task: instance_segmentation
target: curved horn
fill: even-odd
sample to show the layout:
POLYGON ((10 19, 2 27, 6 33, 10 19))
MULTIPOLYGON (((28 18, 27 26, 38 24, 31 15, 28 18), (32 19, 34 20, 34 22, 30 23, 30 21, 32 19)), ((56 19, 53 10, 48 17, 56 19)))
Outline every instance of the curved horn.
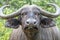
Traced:
POLYGON ((56 11, 56 13, 51 13, 40 8, 41 14, 48 17, 53 18, 55 18, 59 16, 60 14, 60 9, 56 4, 50 3, 47 5, 51 5, 55 7, 56 11))
POLYGON ((20 9, 15 12, 12 13, 7 15, 3 14, 3 9, 8 6, 10 5, 5 5, 1 7, 0 10, 0 18, 4 18, 5 19, 11 18, 19 15, 20 13, 20 9))

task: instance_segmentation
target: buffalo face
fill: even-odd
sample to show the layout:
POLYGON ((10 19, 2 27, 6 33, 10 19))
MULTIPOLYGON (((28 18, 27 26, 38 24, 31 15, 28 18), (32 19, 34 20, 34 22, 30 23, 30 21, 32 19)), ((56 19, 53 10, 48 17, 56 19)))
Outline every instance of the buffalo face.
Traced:
MULTIPOLYGON (((40 25, 41 27, 45 27, 45 28, 50 26, 45 25, 47 23, 49 22, 49 24, 47 24, 51 26, 50 24, 52 24, 52 22, 51 21, 54 21, 50 19, 47 18, 50 17, 52 18, 55 17, 56 15, 53 15, 43 10, 37 6, 35 5, 26 5, 22 7, 21 9, 18 10, 19 10, 9 15, 5 15, 3 14, 3 16, 1 16, 3 18, 9 19, 7 20, 6 25, 7 27, 11 27, 11 28, 18 28, 20 24, 21 25, 23 30, 30 30, 32 32, 34 30, 34 31, 39 30, 40 25), (11 18, 16 16, 19 16, 18 19, 10 19, 11 18), (44 17, 42 17, 43 15, 47 17, 46 19, 44 19, 44 17), (49 20, 51 20, 50 23, 49 20), (46 20, 45 22, 44 20, 46 20), (4 17, 4 16, 6 16, 4 17), (14 21, 12 22, 12 21, 14 21), (12 24, 14 24, 12 25, 12 24), (16 21, 16 22, 15 21, 16 21), (48 21, 48 22, 47 22, 48 21), (44 23, 45 23, 45 24, 44 23), (44 25, 45 25, 45 26, 44 25), (46 27, 45 27, 46 26, 46 27), (31 30, 32 30, 32 31, 31 30)), ((57 12, 55 14, 57 14, 59 10, 59 9, 57 9, 58 8, 57 5, 54 4, 51 5, 56 6, 57 12)), ((4 7, 1 7, 4 8, 4 7)))
POLYGON ((28 7, 24 8, 21 12, 22 21, 22 25, 24 30, 35 30, 33 29, 38 30, 38 26, 40 22, 40 12, 37 8, 33 7, 28 7))

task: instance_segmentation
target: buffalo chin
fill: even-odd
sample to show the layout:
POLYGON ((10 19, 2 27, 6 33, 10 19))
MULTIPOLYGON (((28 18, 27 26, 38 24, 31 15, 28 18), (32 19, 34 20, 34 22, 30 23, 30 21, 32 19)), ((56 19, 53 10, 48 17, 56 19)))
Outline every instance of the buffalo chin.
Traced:
POLYGON ((38 28, 34 26, 32 27, 28 26, 30 27, 26 27, 24 28, 24 32, 28 37, 32 37, 35 36, 38 32, 38 28))

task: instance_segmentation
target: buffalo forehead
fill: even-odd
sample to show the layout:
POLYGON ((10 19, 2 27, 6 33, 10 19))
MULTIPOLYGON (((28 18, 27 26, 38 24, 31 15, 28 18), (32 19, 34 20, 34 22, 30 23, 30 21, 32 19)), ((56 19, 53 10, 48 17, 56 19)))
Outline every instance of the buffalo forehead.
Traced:
POLYGON ((36 7, 32 6, 28 6, 24 8, 21 10, 21 13, 31 12, 35 12, 40 13, 39 9, 36 7))

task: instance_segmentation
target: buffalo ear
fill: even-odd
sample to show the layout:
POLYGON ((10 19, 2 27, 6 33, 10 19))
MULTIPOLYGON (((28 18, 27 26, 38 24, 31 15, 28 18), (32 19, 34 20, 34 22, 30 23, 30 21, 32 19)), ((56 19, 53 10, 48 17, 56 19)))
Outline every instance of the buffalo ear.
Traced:
POLYGON ((20 21, 16 19, 12 18, 13 19, 8 19, 5 24, 5 27, 14 28, 15 28, 15 29, 19 27, 20 23, 20 21))
POLYGON ((42 28, 47 28, 56 26, 55 25, 55 23, 53 19, 49 18, 43 18, 42 20, 41 18, 41 23, 40 23, 42 28))
POLYGON ((19 15, 18 20, 20 20, 20 25, 22 25, 22 17, 23 16, 19 15))

